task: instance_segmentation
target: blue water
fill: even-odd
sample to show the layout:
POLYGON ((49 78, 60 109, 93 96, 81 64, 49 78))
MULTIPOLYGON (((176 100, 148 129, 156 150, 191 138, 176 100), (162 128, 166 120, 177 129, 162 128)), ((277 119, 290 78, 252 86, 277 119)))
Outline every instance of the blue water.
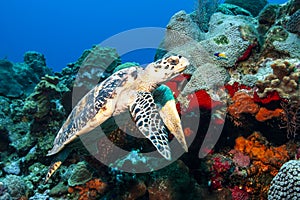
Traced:
MULTIPOLYGON (((107 1, 93 0, 75 0, 71 1, 63 0, 12 0, 6 1, 2 0, 0 4, 1 11, 0 16, 1 31, 0 32, 0 59, 5 58, 15 62, 22 62, 23 54, 30 49, 45 54, 47 61, 47 65, 57 71, 61 70, 68 63, 76 61, 84 49, 89 49, 93 44, 98 44, 112 36, 126 30, 143 27, 165 27, 173 14, 180 10, 184 10, 191 13, 196 7, 197 1, 189 0, 147 0, 139 1, 135 0, 121 1, 111 0, 107 1)), ((129 53, 123 56, 123 61, 135 61, 142 63, 152 62, 155 49, 147 49, 129 53)), ((283 0, 271 2, 274 3, 283 3, 283 0)))

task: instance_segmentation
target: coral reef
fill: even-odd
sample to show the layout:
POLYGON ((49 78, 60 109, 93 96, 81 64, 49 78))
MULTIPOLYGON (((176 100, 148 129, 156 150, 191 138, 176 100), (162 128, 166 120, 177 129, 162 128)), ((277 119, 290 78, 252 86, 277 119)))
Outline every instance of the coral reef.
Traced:
POLYGON ((64 113, 64 111, 63 107, 60 102, 56 100, 60 98, 63 94, 70 91, 65 85, 61 84, 59 78, 56 76, 47 76, 46 74, 46 76, 42 78, 35 88, 34 92, 27 98, 25 104, 23 108, 23 112, 30 114, 35 118, 40 119, 44 118, 47 115, 51 114, 50 112, 52 107, 57 111, 64 113), (53 105, 51 106, 51 104, 55 104, 53 105))
POLYGON ((290 16, 290 20, 287 22, 286 27, 287 30, 292 33, 296 33, 296 34, 300 35, 300 10, 299 10, 294 13, 294 14, 290 16))
POLYGON ((277 147, 269 147, 264 144, 264 143, 258 141, 261 140, 266 140, 259 133, 255 132, 246 139, 243 137, 239 137, 236 139, 235 150, 237 150, 247 155, 249 155, 252 162, 257 161, 255 164, 262 165, 262 166, 267 165, 271 165, 269 166, 265 166, 267 167, 270 174, 276 174, 279 167, 290 158, 286 145, 284 145, 277 147))
POLYGON ((103 182, 99 179, 93 179, 83 184, 81 184, 74 187, 70 187, 69 186, 68 191, 72 196, 68 196, 73 199, 75 198, 79 200, 86 200, 93 199, 97 199, 101 196, 102 196, 106 189, 107 184, 103 182), (77 198, 75 197, 78 196, 77 198))
POLYGON ((207 34, 206 40, 200 42, 203 48, 207 50, 210 55, 212 55, 217 52, 225 52, 227 56, 227 59, 217 59, 213 61, 220 66, 227 67, 232 67, 240 56, 246 51, 250 44, 252 44, 255 39, 258 38, 258 35, 253 22, 253 18, 245 16, 237 16, 227 15, 220 13, 216 13, 212 15, 209 25, 209 30, 207 34), (228 42, 224 43, 218 43, 219 39, 222 35, 226 36, 228 42))
POLYGON ((153 173, 151 176, 153 177, 151 181, 148 186, 149 200, 156 200, 187 199, 197 199, 201 198, 201 193, 194 180, 189 176, 188 172, 188 168, 180 161, 176 161, 176 162, 161 170, 153 173))
POLYGON ((11 98, 25 97, 31 93, 36 85, 41 79, 41 78, 47 74, 51 75, 53 74, 52 70, 47 67, 45 61, 44 55, 36 52, 26 52, 24 56, 24 63, 18 63, 14 64, 6 60, 0 60, 0 67, 1 71, 0 76, 2 84, 6 85, 5 87, 1 87, 0 92, 1 95, 11 98))
POLYGON ((231 168, 233 167, 232 162, 232 160, 220 154, 213 154, 208 160, 206 164, 207 164, 208 171, 210 174, 210 179, 209 184, 212 189, 215 190, 221 189, 223 186, 225 181, 224 177, 228 175, 225 175, 230 172, 232 170, 231 168))
POLYGON ((231 198, 234 199, 240 197, 251 199, 254 194, 257 198, 266 199, 270 184, 273 177, 277 174, 280 167, 291 158, 289 152, 294 149, 294 145, 289 146, 283 145, 276 147, 270 146, 267 140, 259 132, 255 132, 246 138, 242 137, 236 137, 234 149, 221 153, 211 153, 206 159, 206 168, 205 172, 209 172, 209 186, 215 191, 229 189, 231 192, 231 198))
POLYGON ((107 47, 102 47, 97 45, 92 48, 84 52, 77 62, 68 65, 72 67, 78 68, 78 72, 75 83, 74 87, 80 88, 80 90, 84 90, 83 93, 85 93, 91 89, 99 82, 111 75, 113 71, 117 66, 121 64, 120 57, 115 49, 107 47))
POLYGON ((21 177, 14 175, 8 175, 3 179, 1 180, 2 182, 1 186, 2 190, 0 198, 3 198, 5 195, 5 198, 9 199, 13 199, 16 200, 26 196, 26 186, 24 182, 21 177))
MULTIPOLYGON (((0 88, 0 200, 14 199, 33 200, 47 199, 51 200, 70 199, 124 199, 128 200, 165 199, 280 199, 299 196, 299 181, 294 173, 299 173, 299 161, 290 159, 299 159, 300 102, 299 97, 300 64, 299 19, 299 0, 291 0, 281 5, 269 4, 264 7, 266 0, 248 1, 226 0, 226 4, 220 4, 216 1, 198 0, 199 6, 192 14, 181 10, 173 16, 167 26, 165 36, 155 56, 155 61, 166 54, 181 54, 189 59, 190 65, 184 74, 165 83, 172 91, 163 90, 154 92, 155 102, 160 106, 174 96, 178 113, 181 117, 184 134, 190 145, 189 150, 172 163, 161 170, 154 171, 150 162, 160 166, 160 160, 143 156, 143 153, 153 150, 147 141, 129 134, 139 132, 131 123, 123 122, 124 116, 109 119, 101 127, 112 144, 107 146, 104 139, 96 137, 90 148, 96 148, 96 153, 92 156, 79 139, 68 145, 58 156, 45 157, 58 130, 75 103, 90 89, 118 70, 137 65, 139 63, 122 63, 116 50, 108 47, 95 46, 83 52, 78 60, 70 64, 60 72, 53 73, 46 65, 45 56, 37 52, 25 52, 23 63, 13 63, 7 60, 0 60, 0 79, 4 87, 0 88), (99 162, 98 157, 110 162, 114 144, 128 153, 109 166, 99 162), (204 158, 199 158, 199 150, 205 139, 214 140, 218 131, 221 133, 217 143, 214 147, 203 149, 208 155, 204 158), (126 173, 119 169, 129 164, 145 167, 149 173, 126 173), (45 179, 48 167, 56 163, 58 168, 51 178, 45 179)), ((168 140, 173 141, 175 136, 168 134, 168 140)))
MULTIPOLYGON (((295 58, 299 59, 300 52, 299 48, 300 38, 295 34, 288 34, 287 37, 284 35, 286 35, 286 32, 280 28, 276 29, 274 29, 270 30, 274 33, 274 32, 277 34, 274 34, 277 38, 278 39, 273 42, 273 45, 275 49, 283 54, 288 54, 290 58, 295 58), (287 38, 285 39, 284 39, 285 37, 287 38)), ((273 36, 274 35, 270 36, 273 37, 273 36)))
POLYGON ((225 0, 225 3, 233 4, 241 7, 249 11, 253 16, 257 16, 262 9, 264 8, 267 3, 267 1, 265 0, 257 0, 249 2, 245 2, 241 0, 225 0))
POLYGON ((270 119, 274 117, 274 118, 279 117, 284 115, 284 110, 279 108, 278 108, 274 110, 268 110, 267 108, 261 107, 257 113, 255 117, 256 119, 257 120, 262 122, 270 119))
POLYGON ((269 4, 264 7, 264 8, 260 13, 258 17, 258 21, 260 25, 263 25, 268 27, 268 28, 272 26, 275 22, 276 20, 279 7, 279 5, 273 4, 269 4))
POLYGON ((287 133, 288 137, 292 137, 295 138, 300 128, 300 109, 299 102, 295 103, 291 103, 288 101, 282 101, 281 104, 282 109, 283 109, 285 114, 285 118, 284 123, 285 121, 285 126, 283 126, 287 129, 287 133))
POLYGON ((291 160, 283 164, 278 173, 273 179, 268 193, 268 199, 272 200, 287 199, 299 199, 300 197, 300 192, 299 194, 300 188, 300 180, 299 176, 300 168, 300 161, 298 160, 291 160))
POLYGON ((227 15, 239 15, 252 16, 252 14, 248 11, 236 5, 225 3, 219 5, 216 11, 219 12, 220 12, 227 15))
POLYGON ((194 20, 197 24, 201 31, 206 32, 208 31, 209 24, 210 18, 216 11, 220 2, 217 0, 208 1, 206 0, 198 0, 198 3, 195 15, 194 20))
POLYGON ((268 75, 264 80, 259 80, 256 84, 256 85, 258 89, 257 93, 260 98, 266 97, 268 93, 270 93, 276 91, 282 99, 283 98, 288 99, 292 101, 299 101, 300 90, 298 85, 300 76, 300 71, 297 69, 296 64, 287 60, 274 60, 276 61, 270 63, 270 65, 273 70, 273 74, 268 75))
POLYGON ((182 95, 192 94, 193 93, 200 90, 208 90, 213 88, 217 88, 219 86, 223 86, 226 81, 227 77, 228 77, 226 72, 224 69, 220 68, 216 65, 208 63, 207 63, 198 68, 193 74, 189 81, 188 82, 185 86, 182 91, 182 95), (206 73, 203 73, 203 69, 205 69, 206 73))
POLYGON ((68 185, 71 186, 81 185, 86 183, 87 182, 92 179, 92 175, 86 167, 86 164, 83 162, 78 162, 74 170, 73 169, 73 173, 68 180, 68 185))
MULTIPOLYGON (((195 24, 192 25, 183 23, 187 20, 174 20, 180 17, 177 15, 184 15, 183 10, 182 12, 175 14, 168 24, 165 37, 159 48, 164 50, 181 54, 189 58, 192 65, 186 73, 195 71, 195 68, 202 68, 201 65, 210 63, 225 67, 232 67, 240 56, 245 52, 248 47, 258 36, 254 23, 253 24, 254 18, 243 16, 236 16, 226 15, 218 12, 213 14, 210 19, 208 31, 203 38, 203 32, 200 31, 199 28, 192 32, 185 32, 188 30, 190 31, 195 30, 195 24), (227 59, 218 59, 213 56, 217 52, 223 52, 227 54, 227 59), (176 22, 176 26, 172 25, 176 22), (201 55, 203 56, 196 56, 201 55)), ((156 59, 162 57, 157 52, 156 59)), ((189 16, 185 14, 184 16, 189 16)))
POLYGON ((252 97, 248 94, 244 92, 236 92, 232 98, 233 103, 228 107, 228 112, 234 117, 238 119, 242 116, 240 115, 247 113, 255 115, 259 110, 259 107, 254 101, 252 97))
POLYGON ((166 28, 167 28, 167 33, 168 35, 168 31, 175 34, 180 34, 177 36, 183 36, 180 38, 178 38, 178 42, 176 42, 176 45, 182 45, 189 40, 192 40, 199 41, 203 39, 203 35, 200 29, 197 24, 193 21, 191 16, 184 11, 183 10, 178 12, 174 15, 172 17, 166 28), (185 40, 180 40, 180 39, 184 39, 185 40))

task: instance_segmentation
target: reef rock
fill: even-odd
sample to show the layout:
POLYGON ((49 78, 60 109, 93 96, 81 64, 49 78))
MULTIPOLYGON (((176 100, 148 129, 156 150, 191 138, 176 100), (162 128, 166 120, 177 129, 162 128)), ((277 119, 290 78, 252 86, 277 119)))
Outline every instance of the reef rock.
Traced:
POLYGON ((86 183, 87 182, 92 179, 92 175, 87 168, 85 163, 83 162, 78 162, 76 166, 73 172, 73 173, 68 180, 68 185, 71 186, 81 185, 86 183))
POLYGON ((8 199, 16 200, 26 196, 26 186, 24 182, 21 177, 14 175, 8 175, 2 180, 4 185, 4 186, 7 190, 7 193, 9 194, 5 194, 9 197, 8 199))
POLYGON ((203 48, 212 56, 218 52, 224 52, 226 55, 226 59, 214 57, 214 61, 217 65, 222 66, 227 68, 232 67, 235 63, 244 53, 251 44, 259 37, 257 32, 255 28, 255 22, 254 18, 245 16, 237 16, 227 15, 220 13, 215 13, 211 18, 210 22, 209 31, 207 34, 206 40, 200 42, 203 48))
POLYGON ((291 17, 290 15, 290 20, 287 22, 286 27, 287 30, 292 33, 298 33, 296 34, 300 35, 300 10, 296 11, 291 17))
POLYGON ((120 57, 115 49, 107 47, 102 47, 97 45, 92 48, 88 50, 84 51, 84 52, 77 62, 70 65, 74 65, 78 67, 78 73, 75 82, 75 87, 83 88, 86 92, 93 88, 96 84, 109 76, 117 66, 121 64, 120 57))
MULTIPOLYGON (((189 33, 175 29, 167 29, 165 37, 159 48, 163 49, 184 55, 189 59, 194 68, 188 70, 193 71, 200 66, 207 63, 213 63, 223 67, 232 67, 238 59, 238 58, 242 56, 250 44, 259 37, 255 27, 255 22, 254 18, 243 16, 236 16, 226 15, 222 13, 216 13, 211 16, 209 24, 209 29, 205 36, 197 37, 189 33), (226 54, 226 58, 220 58, 214 55, 214 53, 222 52, 226 54)), ((177 22, 182 25, 182 30, 188 30, 190 26, 181 22, 177 22)), ((199 30, 198 34, 203 34, 199 30)), ((173 20, 170 21, 172 26, 173 20)))
POLYGON ((220 4, 217 9, 217 12, 220 12, 227 15, 239 15, 252 16, 252 14, 248 11, 236 5, 225 3, 221 4, 220 4))
POLYGON ((153 173, 153 182, 149 184, 148 188, 149 196, 149 200, 162 200, 183 199, 201 199, 201 193, 198 185, 195 181, 188 173, 188 169, 181 160, 176 162, 161 170, 153 173))
POLYGON ((268 3, 267 0, 256 0, 250 1, 234 0, 225 0, 225 3, 233 4, 241 7, 249 11, 253 16, 257 16, 259 13, 265 6, 268 3))
POLYGON ((273 25, 276 21, 276 20, 280 6, 276 4, 269 4, 261 11, 258 17, 259 24, 264 25, 269 27, 273 25))
POLYGON ((35 52, 27 52, 24 56, 24 63, 18 63, 14 64, 6 60, 0 60, 0 78, 2 85, 6 86, 0 88, 0 95, 12 98, 22 97, 26 96, 32 92, 36 84, 40 81, 41 77, 45 76, 47 74, 53 74, 52 70, 47 67, 46 65, 44 56, 42 54, 35 52))

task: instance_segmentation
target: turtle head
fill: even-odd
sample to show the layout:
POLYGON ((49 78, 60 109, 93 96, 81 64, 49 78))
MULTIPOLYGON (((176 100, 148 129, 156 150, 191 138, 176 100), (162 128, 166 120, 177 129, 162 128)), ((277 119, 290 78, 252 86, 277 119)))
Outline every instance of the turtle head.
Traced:
POLYGON ((165 57, 161 59, 149 64, 145 69, 145 70, 147 74, 151 79, 151 81, 158 82, 163 82, 169 80, 178 75, 186 69, 189 64, 188 60, 182 56, 178 55, 173 55, 165 57))

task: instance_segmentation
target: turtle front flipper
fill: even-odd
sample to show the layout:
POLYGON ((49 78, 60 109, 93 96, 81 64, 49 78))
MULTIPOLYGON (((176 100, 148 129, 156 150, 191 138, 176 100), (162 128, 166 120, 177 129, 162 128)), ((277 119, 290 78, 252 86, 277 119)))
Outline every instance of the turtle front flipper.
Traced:
POLYGON ((130 112, 136 125, 145 137, 149 139, 156 148, 161 155, 168 160, 171 160, 171 155, 170 148, 168 144, 168 136, 162 120, 159 115, 158 109, 150 92, 138 92, 135 100, 129 107, 130 112))
POLYGON ((87 93, 79 102, 73 109, 71 113, 59 131, 55 139, 53 144, 53 148, 48 152, 47 156, 49 156, 58 153, 66 145, 81 135, 86 133, 94 129, 101 124, 112 115, 114 107, 114 101, 110 100, 107 96, 108 92, 102 88, 101 84, 100 86, 96 87, 87 93))
POLYGON ((176 105, 175 100, 173 94, 171 90, 168 86, 164 85, 162 85, 156 89, 153 93, 153 98, 154 96, 155 103, 159 104, 161 109, 159 111, 160 116, 168 129, 174 136, 178 141, 186 152, 188 151, 187 143, 186 142, 182 127, 180 118, 176 108, 176 105))

